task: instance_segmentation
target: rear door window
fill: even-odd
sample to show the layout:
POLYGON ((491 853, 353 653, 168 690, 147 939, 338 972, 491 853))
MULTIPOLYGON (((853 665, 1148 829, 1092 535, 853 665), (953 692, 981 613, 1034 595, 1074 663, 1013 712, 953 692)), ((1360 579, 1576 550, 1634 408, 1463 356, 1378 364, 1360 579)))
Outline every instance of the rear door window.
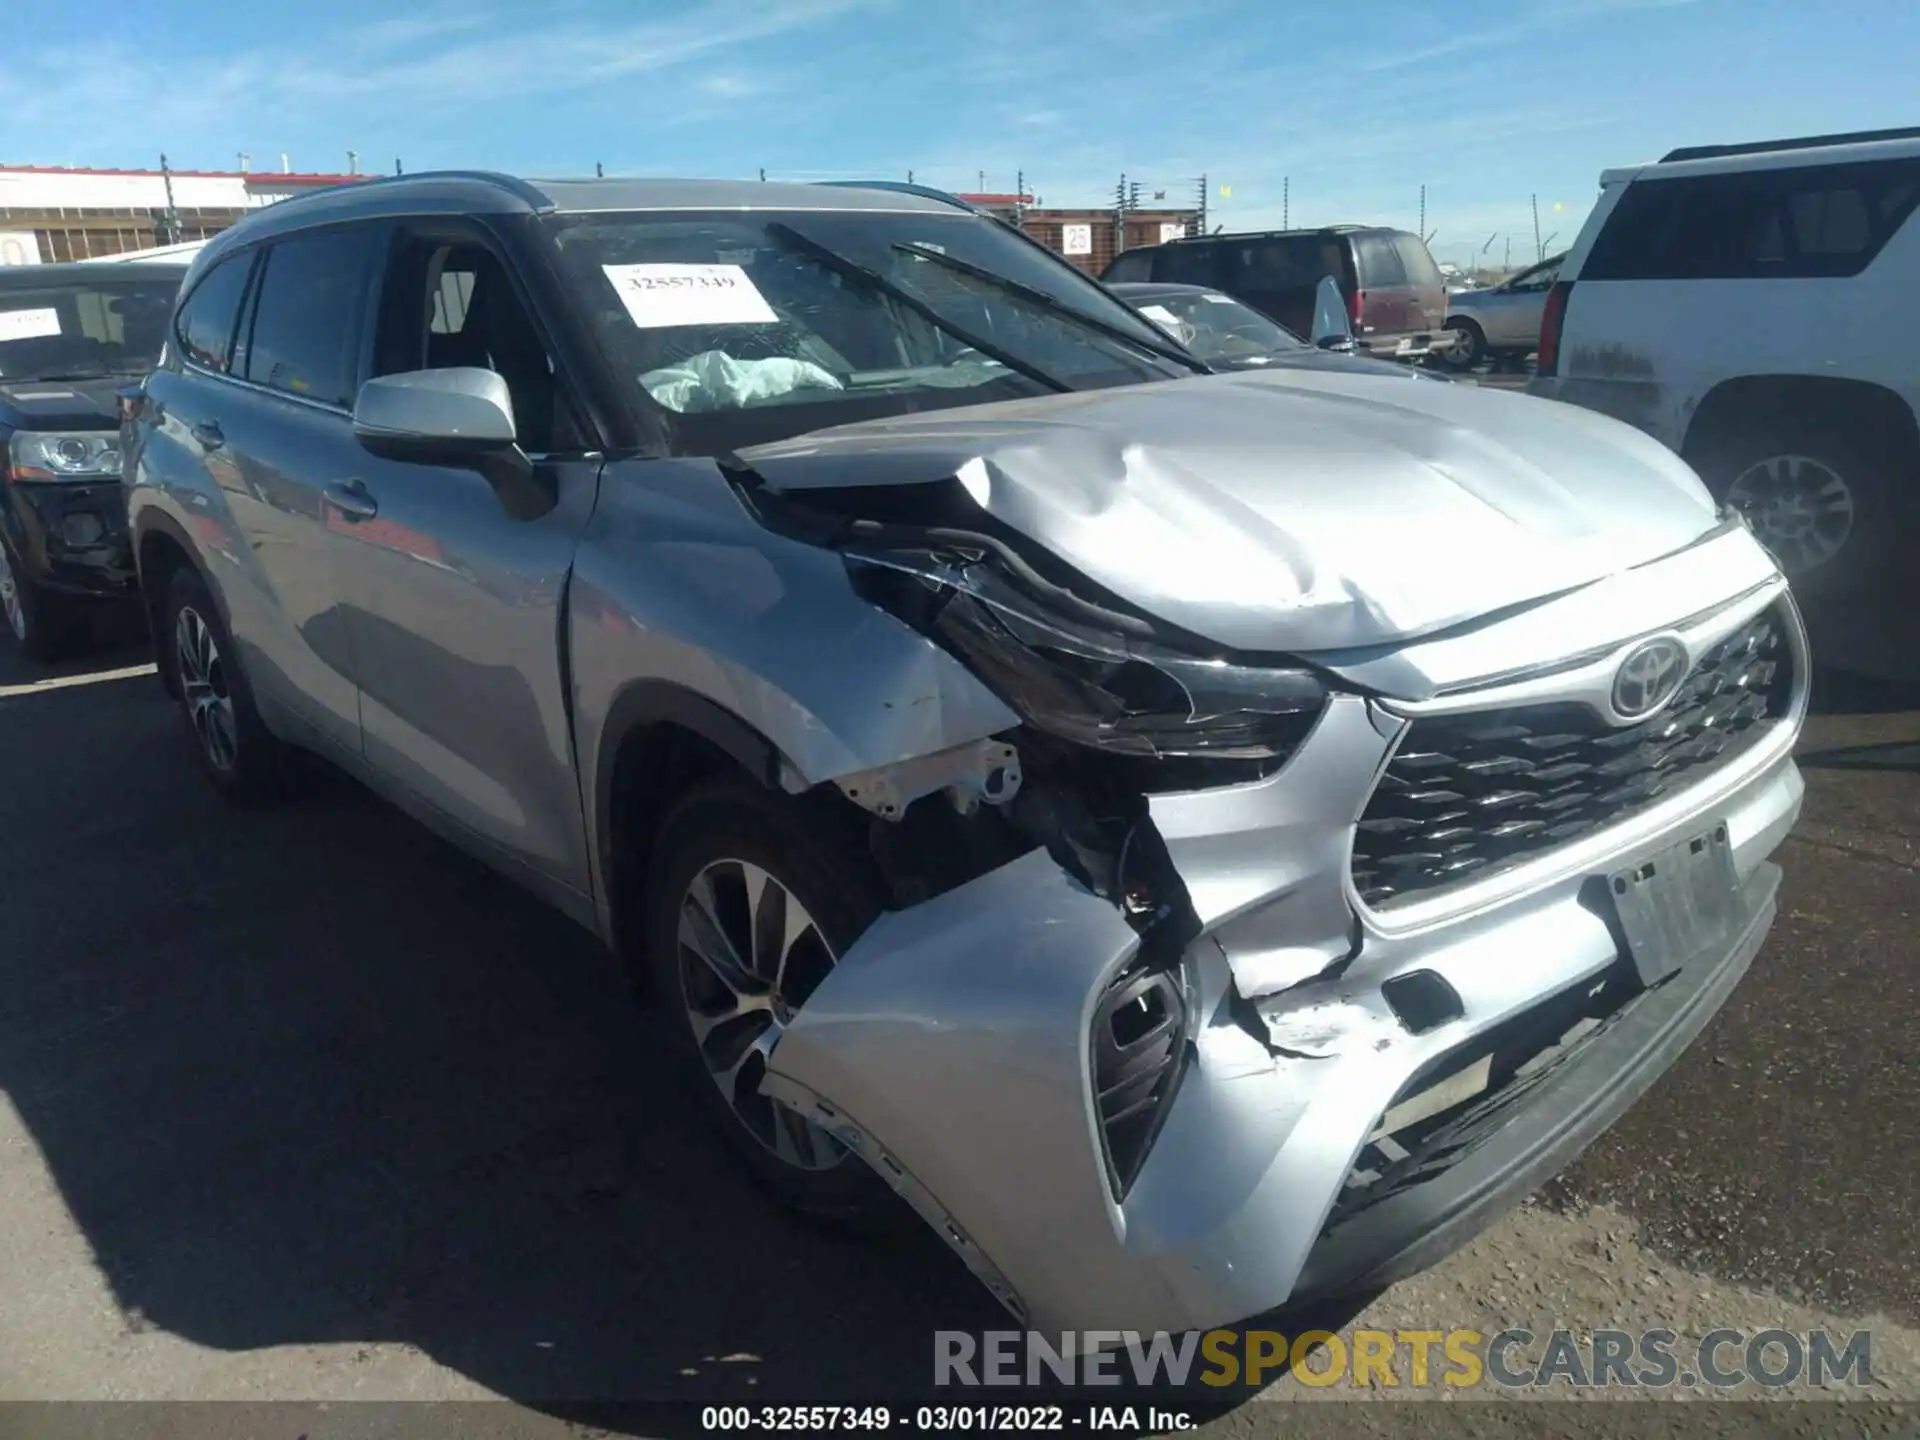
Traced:
POLYGON ((1920 157, 1823 166, 1797 166, 1708 175, 1635 180, 1620 199, 1582 269, 1582 279, 1607 280, 1846 277, 1860 273, 1907 220, 1920 197, 1920 157))
POLYGON ((361 340, 381 229, 362 225, 304 234, 274 243, 268 251, 251 329, 250 353, 245 357, 247 379, 270 388, 332 406, 351 408, 357 388, 361 340))
POLYGON ((1411 283, 1392 234, 1362 234, 1354 238, 1361 289, 1371 289, 1401 287, 1411 283))
POLYGON ((1231 281, 1243 289, 1266 292, 1311 289, 1324 274, 1338 274, 1340 262, 1337 244, 1312 236, 1256 237, 1235 243, 1230 250, 1231 281))
POLYGON ((196 365, 221 372, 228 371, 238 317, 255 255, 250 251, 220 261, 200 280, 179 311, 175 328, 176 338, 187 358, 196 365))

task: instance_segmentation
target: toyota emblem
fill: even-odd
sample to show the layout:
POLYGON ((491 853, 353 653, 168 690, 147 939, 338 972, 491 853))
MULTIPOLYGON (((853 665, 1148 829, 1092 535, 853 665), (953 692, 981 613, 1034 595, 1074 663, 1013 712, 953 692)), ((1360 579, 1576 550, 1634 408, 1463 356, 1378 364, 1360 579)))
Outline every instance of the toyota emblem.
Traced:
POLYGON ((1620 664, 1612 685, 1611 700, 1614 711, 1624 720, 1639 720, 1655 712, 1676 694, 1689 669, 1689 654, 1679 639, 1659 637, 1642 643, 1629 652, 1620 664))

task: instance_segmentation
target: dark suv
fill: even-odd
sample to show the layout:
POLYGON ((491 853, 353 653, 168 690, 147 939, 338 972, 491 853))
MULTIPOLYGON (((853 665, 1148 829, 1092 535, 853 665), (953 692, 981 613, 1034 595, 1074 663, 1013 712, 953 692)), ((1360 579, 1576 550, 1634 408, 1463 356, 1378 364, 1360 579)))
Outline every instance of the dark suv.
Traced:
POLYGON ((131 606, 138 594, 126 532, 115 391, 155 367, 185 265, 81 263, 0 268, 0 611, 17 644, 38 659, 52 658, 80 628, 76 622, 105 601, 131 606))
POLYGON ((1323 276, 1334 276, 1346 297, 1355 338, 1361 348, 1374 355, 1411 359, 1448 351, 1455 342, 1445 327, 1446 297, 1443 278, 1421 238, 1411 233, 1382 227, 1343 225, 1317 229, 1200 237, 1130 250, 1115 258, 1100 278, 1105 282, 1172 282, 1221 289, 1303 336, 1311 329, 1316 287, 1323 276))

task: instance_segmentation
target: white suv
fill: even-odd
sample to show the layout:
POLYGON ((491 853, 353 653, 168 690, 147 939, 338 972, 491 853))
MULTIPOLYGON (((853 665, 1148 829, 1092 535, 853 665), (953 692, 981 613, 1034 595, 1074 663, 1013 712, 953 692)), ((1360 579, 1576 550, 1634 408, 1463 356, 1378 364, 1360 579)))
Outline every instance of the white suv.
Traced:
POLYGON ((1920 129, 1674 151, 1659 162, 1602 174, 1602 195, 1566 260, 1545 308, 1534 393, 1598 410, 1637 425, 1686 457, 1717 496, 1742 512, 1795 581, 1819 655, 1842 665, 1888 674, 1908 670, 1916 622, 1903 557, 1912 552, 1920 503, 1920 348, 1920 220, 1920 129))

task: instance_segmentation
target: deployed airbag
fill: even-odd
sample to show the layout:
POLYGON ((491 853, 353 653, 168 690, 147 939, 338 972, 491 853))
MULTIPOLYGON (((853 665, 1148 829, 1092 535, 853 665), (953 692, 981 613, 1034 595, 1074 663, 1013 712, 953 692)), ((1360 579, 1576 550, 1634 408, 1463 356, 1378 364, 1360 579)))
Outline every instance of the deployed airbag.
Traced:
POLYGON ((839 390, 845 388, 833 374, 813 362, 785 357, 737 359, 721 350, 703 351, 673 365, 641 374, 641 384, 657 402, 678 414, 736 408, 786 395, 801 389, 839 390))

